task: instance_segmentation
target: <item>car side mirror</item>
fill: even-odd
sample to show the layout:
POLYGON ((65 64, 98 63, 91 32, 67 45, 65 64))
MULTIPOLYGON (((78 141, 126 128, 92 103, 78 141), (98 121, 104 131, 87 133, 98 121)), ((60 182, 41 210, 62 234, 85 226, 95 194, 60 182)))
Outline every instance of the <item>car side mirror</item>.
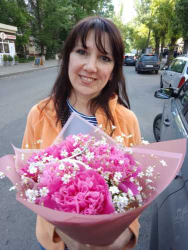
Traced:
POLYGON ((178 90, 180 89, 176 88, 162 88, 158 90, 154 93, 154 96, 157 98, 164 99, 168 99, 172 97, 176 97, 178 93, 178 90))
POLYGON ((168 70, 169 66, 166 66, 161 69, 163 70, 168 70))

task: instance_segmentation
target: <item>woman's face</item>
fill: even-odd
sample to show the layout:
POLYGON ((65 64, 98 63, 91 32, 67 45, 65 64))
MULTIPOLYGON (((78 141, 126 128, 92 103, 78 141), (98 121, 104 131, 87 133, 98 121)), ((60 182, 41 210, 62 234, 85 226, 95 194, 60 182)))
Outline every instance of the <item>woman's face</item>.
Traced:
POLYGON ((74 48, 70 55, 69 66, 68 72, 70 81, 73 87, 74 91, 72 91, 71 96, 72 94, 76 95, 76 98, 84 98, 89 100, 99 95, 99 94, 104 87, 111 78, 114 65, 114 60, 112 55, 112 51, 110 45, 108 33, 104 33, 102 39, 101 39, 104 47, 108 54, 101 53, 96 47, 95 42, 95 35, 94 31, 90 31, 87 36, 86 43, 87 49, 83 48, 82 44, 80 40, 76 43, 74 48))

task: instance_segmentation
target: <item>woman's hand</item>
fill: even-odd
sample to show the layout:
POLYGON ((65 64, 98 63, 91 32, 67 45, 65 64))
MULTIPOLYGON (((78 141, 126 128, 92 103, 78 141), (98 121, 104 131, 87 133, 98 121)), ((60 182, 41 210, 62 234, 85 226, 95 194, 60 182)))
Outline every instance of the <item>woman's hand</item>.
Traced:
POLYGON ((58 229, 56 228, 55 230, 62 240, 67 246, 69 249, 70 250, 121 250, 131 239, 133 234, 129 228, 128 228, 117 238, 113 244, 105 246, 97 246, 85 245, 78 242, 68 236, 58 229))

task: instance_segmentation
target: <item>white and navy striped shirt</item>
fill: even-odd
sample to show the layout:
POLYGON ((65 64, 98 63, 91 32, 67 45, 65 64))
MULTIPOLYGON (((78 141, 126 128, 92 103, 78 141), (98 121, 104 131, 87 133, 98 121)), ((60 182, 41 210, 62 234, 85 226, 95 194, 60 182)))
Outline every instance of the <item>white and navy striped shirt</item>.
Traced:
POLYGON ((74 108, 70 103, 68 99, 67 100, 67 104, 69 108, 70 114, 70 116, 72 112, 75 112, 83 118, 95 126, 98 124, 97 121, 96 117, 94 116, 87 116, 79 112, 75 109, 74 108))

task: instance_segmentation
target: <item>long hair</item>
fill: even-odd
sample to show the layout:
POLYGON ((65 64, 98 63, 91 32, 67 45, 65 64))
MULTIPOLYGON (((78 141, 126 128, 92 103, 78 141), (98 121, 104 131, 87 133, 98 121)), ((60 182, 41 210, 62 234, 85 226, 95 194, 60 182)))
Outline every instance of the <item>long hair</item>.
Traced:
POLYGON ((114 124, 114 120, 109 107, 109 99, 116 93, 118 97, 118 102, 127 108, 130 108, 130 105, 126 90, 126 86, 124 77, 123 72, 123 63, 124 47, 120 33, 115 24, 109 20, 101 17, 95 16, 85 18, 77 23, 70 33, 65 42, 61 53, 61 57, 62 61, 59 73, 52 90, 50 95, 50 99, 53 99, 57 116, 57 123, 63 116, 65 121, 68 118, 69 110, 67 106, 66 101, 70 96, 73 88, 70 81, 68 73, 69 63, 70 54, 74 48, 79 38, 83 47, 87 49, 86 43, 88 34, 92 29, 95 33, 95 43, 98 50, 102 53, 107 54, 104 46, 102 42, 102 36, 105 32, 108 34, 113 56, 114 63, 114 67, 112 73, 112 78, 106 85, 98 96, 90 100, 90 109, 92 114, 94 114, 98 108, 102 109, 106 115, 108 123, 114 124))

